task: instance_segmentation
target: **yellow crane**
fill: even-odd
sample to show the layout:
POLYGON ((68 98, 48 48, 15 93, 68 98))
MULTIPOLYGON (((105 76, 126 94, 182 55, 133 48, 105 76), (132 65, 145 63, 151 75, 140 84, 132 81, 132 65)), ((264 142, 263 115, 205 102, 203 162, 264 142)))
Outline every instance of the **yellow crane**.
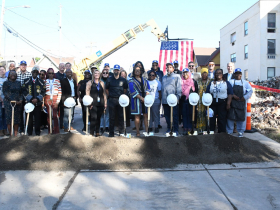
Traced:
POLYGON ((162 39, 166 39, 165 35, 158 26, 156 22, 152 19, 147 22, 141 25, 138 25, 132 29, 130 29, 124 33, 114 40, 110 42, 106 45, 97 50, 96 52, 91 55, 87 57, 82 59, 82 60, 78 65, 74 64, 72 67, 73 72, 75 72, 78 76, 82 75, 82 73, 92 65, 97 63, 101 61, 118 50, 123 47, 136 38, 137 34, 141 32, 146 28, 150 26, 152 30, 150 31, 156 36, 157 36, 158 40, 162 39))

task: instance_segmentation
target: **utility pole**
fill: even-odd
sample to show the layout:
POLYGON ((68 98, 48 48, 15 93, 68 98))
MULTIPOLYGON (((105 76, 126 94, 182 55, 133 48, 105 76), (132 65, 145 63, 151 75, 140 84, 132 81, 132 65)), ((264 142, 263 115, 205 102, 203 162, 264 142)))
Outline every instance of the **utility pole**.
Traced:
POLYGON ((0 28, 0 57, 1 61, 3 58, 1 57, 2 55, 1 51, 2 37, 3 25, 3 21, 5 9, 5 0, 2 0, 2 6, 1 13, 0 28))
POLYGON ((62 62, 62 57, 61 53, 62 55, 61 51, 62 53, 61 47, 62 49, 62 5, 60 5, 60 13, 59 28, 59 40, 60 38, 59 45, 59 49, 60 63, 62 62))

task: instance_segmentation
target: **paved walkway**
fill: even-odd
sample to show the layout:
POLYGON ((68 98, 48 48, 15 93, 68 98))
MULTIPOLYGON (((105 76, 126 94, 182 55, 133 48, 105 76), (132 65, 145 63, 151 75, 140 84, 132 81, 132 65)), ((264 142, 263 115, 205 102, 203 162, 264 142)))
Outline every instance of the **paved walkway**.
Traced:
MULTIPOLYGON (((272 161, 274 162, 256 163, 234 163, 230 165, 223 164, 215 165, 179 165, 174 169, 142 170, 110 171, 90 171, 86 170, 78 171, 5 171, 0 172, 0 210, 21 209, 70 209, 79 210, 108 209, 112 210, 123 209, 216 209, 280 209, 280 161, 272 161)), ((259 141, 268 146, 280 155, 280 144, 258 133, 244 135, 248 138, 259 141)), ((76 107, 75 122, 73 126, 77 129, 76 133, 81 133, 81 118, 79 111, 80 107, 76 107)), ((163 131, 159 135, 163 135, 163 131)))

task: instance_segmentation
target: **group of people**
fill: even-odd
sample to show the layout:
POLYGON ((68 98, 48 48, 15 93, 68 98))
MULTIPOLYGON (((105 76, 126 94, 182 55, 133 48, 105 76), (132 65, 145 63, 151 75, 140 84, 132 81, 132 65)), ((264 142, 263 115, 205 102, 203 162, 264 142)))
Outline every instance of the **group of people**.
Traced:
POLYGON ((14 106, 14 130, 15 134, 24 132, 24 109, 25 103, 32 103, 35 107, 33 111, 29 113, 29 121, 25 122, 28 126, 27 133, 32 136, 34 121, 35 135, 40 135, 41 125, 48 124, 49 133, 57 134, 61 128, 66 132, 75 129, 70 125, 73 121, 75 106, 69 107, 64 105, 65 100, 70 97, 81 104, 83 120, 83 131, 86 131, 86 118, 90 118, 90 135, 99 136, 104 132, 109 132, 109 137, 114 137, 114 128, 116 124, 120 135, 124 133, 123 109, 119 103, 119 97, 124 93, 131 99, 126 109, 126 121, 128 126, 133 119, 135 123, 136 136, 140 136, 140 132, 144 124, 146 132, 151 131, 158 133, 162 127, 160 123, 160 111, 162 107, 167 125, 167 133, 170 133, 171 123, 170 114, 171 108, 168 104, 167 99, 168 95, 173 94, 177 97, 177 104, 173 108, 173 131, 178 135, 180 122, 183 124, 183 135, 188 135, 192 128, 192 111, 188 96, 193 92, 199 93, 200 99, 196 107, 195 128, 200 135, 206 130, 207 121, 206 108, 202 102, 203 93, 211 93, 213 101, 210 107, 214 113, 210 120, 210 130, 214 131, 218 123, 218 132, 234 133, 235 124, 240 138, 245 130, 246 102, 252 95, 252 89, 249 83, 242 79, 242 69, 234 69, 234 63, 227 63, 228 73, 224 74, 222 69, 215 70, 215 65, 214 61, 209 61, 208 68, 203 68, 200 73, 195 72, 195 62, 189 62, 188 67, 180 71, 178 61, 166 64, 166 76, 158 65, 158 61, 153 60, 151 70, 146 72, 142 62, 138 61, 133 65, 133 71, 130 75, 118 65, 114 65, 112 74, 110 70, 110 65, 106 62, 101 72, 94 66, 84 72, 84 79, 77 83, 77 76, 72 72, 70 63, 60 63, 57 74, 51 67, 46 71, 34 66, 31 72, 26 71, 26 61, 20 61, 19 71, 15 72, 15 65, 11 63, 7 72, 4 67, 0 65, 0 106, 0 136, 11 134, 12 109, 14 106), (145 107, 144 99, 146 95, 152 95, 154 99, 150 114, 150 123, 148 128, 147 106, 145 107), (82 102, 85 95, 91 96, 93 101, 89 108, 89 116, 87 116, 86 107, 82 102), (49 112, 52 108, 52 120, 44 111, 49 112), (50 123, 53 119, 52 131, 50 129, 50 123))

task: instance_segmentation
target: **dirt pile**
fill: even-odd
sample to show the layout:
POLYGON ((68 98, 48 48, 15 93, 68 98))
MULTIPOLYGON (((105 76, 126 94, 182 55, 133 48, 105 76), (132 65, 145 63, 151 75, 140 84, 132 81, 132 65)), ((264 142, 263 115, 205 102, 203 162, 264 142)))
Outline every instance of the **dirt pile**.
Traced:
POLYGON ((267 80, 257 80, 250 82, 253 83, 255 85, 266 87, 277 89, 280 89, 280 76, 276 76, 278 77, 273 77, 267 80))
POLYGON ((201 163, 208 164, 215 164, 224 163, 228 164, 240 162, 256 162, 271 161, 280 157, 264 145, 256 141, 250 140, 246 138, 239 138, 224 134, 218 134, 207 136, 193 136, 173 138, 175 137, 166 138, 154 137, 128 139, 120 137, 116 138, 99 137, 97 138, 72 134, 66 135, 52 135, 36 137, 31 137, 23 136, 12 139, 4 139, 0 141, 0 170, 71 170, 88 169, 97 170, 110 169, 114 170, 119 169, 174 168, 179 164, 197 164, 201 163))

